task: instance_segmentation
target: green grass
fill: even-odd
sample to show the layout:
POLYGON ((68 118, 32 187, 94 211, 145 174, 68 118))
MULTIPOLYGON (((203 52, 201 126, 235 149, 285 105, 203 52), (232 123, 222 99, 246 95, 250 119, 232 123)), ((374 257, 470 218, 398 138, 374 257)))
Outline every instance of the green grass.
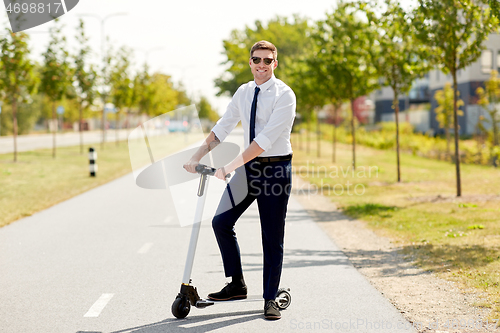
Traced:
MULTIPOLYGON (((118 146, 114 141, 105 144, 102 150, 100 144, 92 144, 97 152, 97 160, 98 168, 97 177, 89 177, 88 144, 84 149, 84 153, 80 155, 80 147, 58 147, 56 158, 52 158, 52 149, 45 149, 18 153, 18 162, 13 162, 13 154, 0 154, 0 228, 19 219, 30 215, 122 176, 132 171, 127 142, 120 142, 118 146)), ((158 142, 150 141, 163 153, 173 152, 198 139, 198 137, 185 140, 184 136, 171 135, 169 142, 158 142)), ((146 152, 139 164, 149 163, 149 156, 146 152)))
POLYGON ((368 225, 380 234, 391 238, 403 246, 403 253, 412 259, 424 269, 437 272, 441 277, 459 282, 465 287, 478 288, 488 293, 490 299, 482 305, 491 308, 493 317, 498 318, 500 313, 500 200, 493 198, 500 195, 500 169, 477 165, 461 165, 462 187, 462 198, 457 201, 456 192, 455 167, 452 163, 405 154, 401 154, 401 166, 402 182, 397 184, 396 157, 395 151, 383 150, 357 146, 357 167, 355 172, 345 172, 352 164, 351 145, 337 144, 337 163, 332 163, 332 145, 328 142, 322 142, 321 158, 317 158, 316 142, 311 142, 309 155, 305 151, 305 143, 298 144, 297 136, 294 140, 294 168, 296 173, 317 186, 323 194, 330 196, 347 215, 366 221, 368 225))

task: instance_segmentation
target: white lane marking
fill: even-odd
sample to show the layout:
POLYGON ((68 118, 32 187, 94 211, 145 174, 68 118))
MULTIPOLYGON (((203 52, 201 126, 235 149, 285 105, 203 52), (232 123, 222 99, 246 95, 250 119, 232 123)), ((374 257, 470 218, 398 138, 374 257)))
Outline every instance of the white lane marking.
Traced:
POLYGON ((100 298, 95 302, 84 316, 85 317, 98 317, 107 304, 111 299, 114 295, 115 294, 102 294, 100 298))
POLYGON ((145 244, 139 249, 138 254, 144 254, 148 252, 149 250, 153 245, 153 243, 147 243, 145 244))

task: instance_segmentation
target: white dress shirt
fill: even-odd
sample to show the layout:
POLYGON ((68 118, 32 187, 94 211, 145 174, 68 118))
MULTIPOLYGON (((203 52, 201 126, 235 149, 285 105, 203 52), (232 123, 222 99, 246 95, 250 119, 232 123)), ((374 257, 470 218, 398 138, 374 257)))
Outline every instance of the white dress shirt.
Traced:
MULTIPOLYGON (((264 157, 288 155, 292 153, 292 149, 290 141, 290 135, 293 123, 296 113, 296 98, 294 93, 290 87, 273 75, 269 80, 259 86, 260 90, 257 100, 255 131, 256 138, 253 140, 265 151, 258 156, 264 157)), ((225 140, 226 136, 233 130, 240 120, 244 130, 245 140, 245 150, 249 145, 249 133, 251 106, 253 99, 256 86, 255 80, 241 85, 233 96, 223 116, 212 129, 214 133, 221 142, 225 140)))

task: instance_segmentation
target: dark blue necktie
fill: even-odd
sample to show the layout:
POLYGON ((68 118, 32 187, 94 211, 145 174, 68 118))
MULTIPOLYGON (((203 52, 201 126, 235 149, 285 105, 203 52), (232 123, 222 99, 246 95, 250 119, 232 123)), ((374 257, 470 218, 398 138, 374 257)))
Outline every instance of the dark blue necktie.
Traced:
POLYGON ((250 125, 250 137, 249 144, 251 144, 255 137, 255 125, 256 115, 257 101, 257 97, 260 90, 260 88, 256 86, 253 101, 251 106, 250 125))

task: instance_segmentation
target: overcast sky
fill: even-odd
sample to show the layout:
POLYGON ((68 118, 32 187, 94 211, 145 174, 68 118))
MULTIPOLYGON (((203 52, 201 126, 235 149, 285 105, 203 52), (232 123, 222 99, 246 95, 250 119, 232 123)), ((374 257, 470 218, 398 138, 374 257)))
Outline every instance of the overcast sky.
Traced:
MULTIPOLYGON (((125 45, 133 48, 135 56, 134 63, 138 67, 144 64, 146 51, 150 50, 148 60, 152 71, 160 71, 172 76, 175 82, 183 81, 190 95, 194 94, 206 96, 219 112, 223 113, 230 98, 217 98, 213 81, 224 72, 224 66, 220 65, 224 60, 222 41, 228 38, 232 29, 243 29, 246 25, 253 27, 256 20, 266 22, 277 15, 290 17, 295 13, 314 20, 325 18, 325 12, 332 12, 336 4, 336 0, 312 0, 308 1, 286 0, 251 1, 219 0, 178 0, 174 1, 162 0, 80 0, 77 6, 60 19, 65 26, 64 32, 68 39, 69 48, 72 52, 77 46, 74 41, 75 29, 81 14, 92 14, 103 18, 112 13, 127 13, 126 15, 113 17, 105 20, 105 33, 110 39, 111 44, 116 48, 125 45)), ((31 34, 30 46, 34 49, 34 55, 38 60, 48 44, 48 34, 42 31, 48 31, 52 22, 25 31, 31 34)), ((86 30, 90 38, 90 44, 97 58, 101 48, 100 18, 85 15, 86 30)), ((279 51, 279 41, 272 41, 277 46, 279 51)), ((2 21, 6 22, 5 15, 2 21)))

